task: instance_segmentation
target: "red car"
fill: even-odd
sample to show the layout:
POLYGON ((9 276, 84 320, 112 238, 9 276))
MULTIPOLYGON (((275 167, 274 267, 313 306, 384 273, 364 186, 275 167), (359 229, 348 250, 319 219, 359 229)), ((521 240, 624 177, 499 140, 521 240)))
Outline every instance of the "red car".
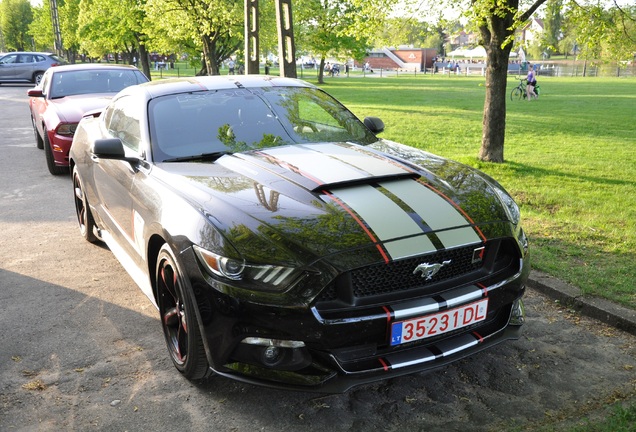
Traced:
POLYGON ((69 152, 77 125, 85 113, 94 110, 99 110, 105 107, 113 96, 126 87, 149 81, 143 73, 133 66, 105 64, 78 64, 51 68, 46 71, 39 85, 28 91, 30 111, 37 147, 45 150, 47 165, 51 174, 60 175, 68 172, 69 160, 69 152))

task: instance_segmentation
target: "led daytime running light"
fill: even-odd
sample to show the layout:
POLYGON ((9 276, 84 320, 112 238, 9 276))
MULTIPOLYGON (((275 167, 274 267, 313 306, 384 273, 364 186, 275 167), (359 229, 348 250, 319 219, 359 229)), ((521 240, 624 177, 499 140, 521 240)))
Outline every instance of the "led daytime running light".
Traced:
POLYGON ((269 346, 283 348, 301 348, 305 346, 304 342, 300 341, 286 340, 280 340, 264 338, 254 337, 248 337, 244 339, 243 338, 242 343, 253 345, 262 346, 269 346))

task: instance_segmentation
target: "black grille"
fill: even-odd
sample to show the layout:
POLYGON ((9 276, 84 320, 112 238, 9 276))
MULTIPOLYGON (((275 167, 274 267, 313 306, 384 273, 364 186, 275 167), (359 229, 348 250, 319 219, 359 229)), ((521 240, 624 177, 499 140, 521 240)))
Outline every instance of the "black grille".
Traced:
POLYGON ((470 247, 450 250, 381 265, 376 265, 350 271, 351 285, 355 297, 360 298, 411 289, 417 287, 422 287, 460 276, 478 269, 482 266, 482 261, 472 263, 474 246, 470 247), (452 261, 444 266, 428 281, 419 271, 416 275, 414 271, 417 266, 423 263, 436 264, 446 261, 452 261))
POLYGON ((339 276, 334 283, 323 292, 320 301, 336 300, 338 297, 350 299, 351 295, 355 298, 362 299, 387 294, 435 285, 448 280, 457 278, 478 270, 483 266, 483 261, 472 262, 475 249, 481 245, 473 245, 465 247, 440 251, 434 253, 393 262, 373 265, 352 270, 339 276), (425 263, 434 264, 440 264, 446 261, 450 261, 450 263, 443 265, 435 275, 427 280, 419 271, 416 275, 414 271, 418 265, 425 263))

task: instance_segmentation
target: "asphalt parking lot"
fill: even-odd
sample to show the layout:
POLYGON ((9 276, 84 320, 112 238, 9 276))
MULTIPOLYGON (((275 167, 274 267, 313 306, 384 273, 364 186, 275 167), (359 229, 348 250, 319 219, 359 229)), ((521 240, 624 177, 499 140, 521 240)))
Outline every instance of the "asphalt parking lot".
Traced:
POLYGON ((353 389, 345 394, 323 395, 266 389, 214 377, 195 384, 184 380, 173 367, 166 352, 157 313, 105 246, 93 246, 83 240, 76 225, 70 177, 48 174, 43 151, 36 148, 29 117, 26 93, 29 86, 0 85, 0 305, 0 327, 4 332, 0 345, 0 431, 85 431, 89 430, 150 431, 180 428, 191 431, 296 431, 300 430, 369 431, 468 430, 472 431, 533 430, 547 424, 568 425, 587 417, 605 416, 608 403, 636 399, 636 336, 590 318, 533 289, 526 296, 527 322, 522 339, 504 344, 433 373, 404 377, 353 389))

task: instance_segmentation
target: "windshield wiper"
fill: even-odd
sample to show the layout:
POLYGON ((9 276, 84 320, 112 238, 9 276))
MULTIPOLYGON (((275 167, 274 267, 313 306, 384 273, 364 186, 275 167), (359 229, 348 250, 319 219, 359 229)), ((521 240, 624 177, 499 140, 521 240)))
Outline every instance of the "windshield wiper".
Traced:
POLYGON ((197 161, 199 160, 204 161, 213 161, 217 159, 226 154, 230 154, 232 152, 224 151, 219 151, 217 152, 205 153, 197 155, 186 156, 166 159, 163 160, 163 162, 176 162, 197 161))

